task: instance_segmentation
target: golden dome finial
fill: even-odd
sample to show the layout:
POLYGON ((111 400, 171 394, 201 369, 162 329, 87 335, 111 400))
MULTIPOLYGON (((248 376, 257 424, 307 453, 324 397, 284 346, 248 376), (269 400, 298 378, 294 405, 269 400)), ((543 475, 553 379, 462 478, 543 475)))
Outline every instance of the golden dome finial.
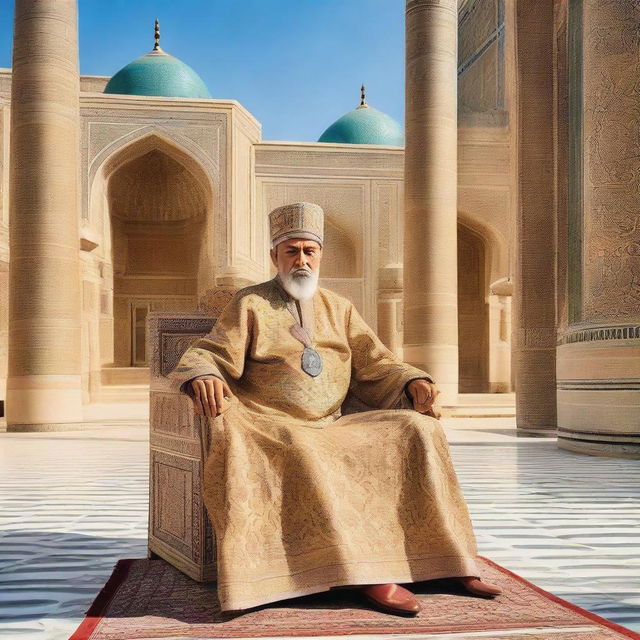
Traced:
POLYGON ((365 86, 363 83, 361 86, 361 102, 358 108, 364 108, 368 107, 366 100, 365 86))
POLYGON ((159 22, 157 18, 155 20, 155 42, 153 50, 155 51, 160 50, 160 46, 159 43, 160 37, 159 22))

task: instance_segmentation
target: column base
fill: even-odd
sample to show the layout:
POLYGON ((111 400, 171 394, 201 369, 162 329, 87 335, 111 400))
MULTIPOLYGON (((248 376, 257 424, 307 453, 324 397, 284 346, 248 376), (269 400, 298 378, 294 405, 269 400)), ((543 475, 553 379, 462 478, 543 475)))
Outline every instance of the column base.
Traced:
POLYGON ((633 328, 625 327, 601 326, 575 329, 574 333, 585 339, 559 345, 557 351, 557 382, 558 444, 560 448, 584 454, 613 457, 640 458, 640 341, 634 337, 628 337, 633 328))
POLYGON ((47 374, 9 377, 7 381, 6 402, 7 431, 12 431, 14 426, 29 425, 45 425, 42 430, 47 430, 46 425, 69 424, 77 424, 83 422, 81 375, 47 374))
POLYGON ((560 428, 558 432, 558 448, 584 454, 600 456, 613 457, 640 458, 640 434, 629 434, 596 432, 582 432, 560 428))

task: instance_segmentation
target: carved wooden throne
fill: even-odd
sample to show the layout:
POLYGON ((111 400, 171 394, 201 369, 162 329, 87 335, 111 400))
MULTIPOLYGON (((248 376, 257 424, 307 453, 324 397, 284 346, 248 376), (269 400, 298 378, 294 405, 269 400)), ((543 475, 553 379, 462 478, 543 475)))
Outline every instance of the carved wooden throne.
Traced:
POLYGON ((206 313, 153 312, 148 315, 148 329, 150 377, 150 487, 148 548, 150 557, 154 554, 163 558, 196 581, 213 581, 216 575, 215 546, 213 533, 202 499, 202 479, 204 455, 203 437, 207 419, 196 414, 191 399, 187 395, 171 390, 166 376, 175 366, 192 341, 209 333, 215 322, 215 318, 206 313))
MULTIPOLYGON (((221 311, 233 295, 234 291, 218 289, 208 293, 200 305, 201 312, 153 312, 148 315, 147 350, 150 368, 150 492, 148 550, 149 557, 159 556, 193 579, 203 582, 216 580, 216 550, 215 539, 202 498, 203 465, 207 449, 207 418, 196 414, 190 397, 172 389, 166 376, 176 365, 191 342, 209 333, 221 311)), ((341 410, 344 414, 372 409, 349 394, 341 410)))
POLYGON ((207 418, 197 415, 188 396, 172 389, 166 376, 176 365, 191 342, 209 333, 221 311, 236 291, 231 289, 214 289, 206 293, 201 299, 198 312, 151 312, 147 320, 147 348, 150 370, 150 486, 148 552, 149 556, 158 555, 196 581, 214 581, 216 576, 216 548, 214 535, 202 500, 202 477, 206 448, 207 418))

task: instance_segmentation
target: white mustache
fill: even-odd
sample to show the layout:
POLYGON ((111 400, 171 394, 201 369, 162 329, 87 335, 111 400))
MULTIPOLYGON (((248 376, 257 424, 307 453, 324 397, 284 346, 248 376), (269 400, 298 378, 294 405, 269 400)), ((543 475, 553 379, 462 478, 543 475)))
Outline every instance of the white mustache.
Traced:
POLYGON ((289 294, 292 297, 299 300, 306 299, 310 299, 314 294, 317 288, 318 272, 313 270, 307 266, 303 267, 294 267, 287 273, 282 275, 282 284, 284 288, 289 294))

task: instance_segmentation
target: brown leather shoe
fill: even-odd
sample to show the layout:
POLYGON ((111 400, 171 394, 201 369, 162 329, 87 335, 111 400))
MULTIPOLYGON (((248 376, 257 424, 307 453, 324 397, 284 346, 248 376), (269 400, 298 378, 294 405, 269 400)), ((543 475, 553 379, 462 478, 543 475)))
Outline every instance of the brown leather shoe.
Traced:
POLYGON ((476 595, 487 597, 494 597, 501 594, 503 590, 500 587, 483 582, 480 578, 469 576, 457 578, 467 591, 476 595))
POLYGON ((379 584, 366 586, 361 588, 361 592, 367 601, 375 605, 376 608, 385 612, 403 615, 415 615, 423 608, 412 592, 396 584, 389 583, 387 584, 379 584))

